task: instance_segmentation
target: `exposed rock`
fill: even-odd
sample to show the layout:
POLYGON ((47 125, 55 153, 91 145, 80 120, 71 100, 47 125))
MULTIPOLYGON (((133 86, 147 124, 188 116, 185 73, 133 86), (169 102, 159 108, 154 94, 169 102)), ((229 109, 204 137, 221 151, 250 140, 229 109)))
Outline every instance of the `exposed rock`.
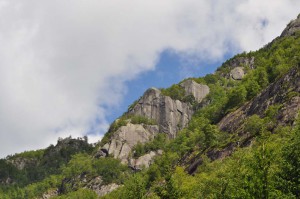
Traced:
POLYGON ((121 186, 114 183, 112 183, 107 185, 103 185, 102 182, 101 176, 97 176, 88 182, 88 184, 84 187, 90 189, 94 191, 95 191, 98 196, 103 196, 111 192, 121 186))
POLYGON ((208 86, 207 85, 199 84, 194 81, 190 79, 181 83, 180 86, 182 86, 184 89, 186 93, 186 95, 190 95, 194 96, 195 100, 199 103, 206 97, 210 90, 208 86))
POLYGON ((94 190, 100 197, 105 195, 111 192, 120 187, 121 186, 114 183, 110 184, 101 186, 100 190, 96 191, 97 190, 94 190))
POLYGON ((230 73, 230 76, 235 80, 241 80, 244 76, 244 68, 242 67, 237 67, 233 69, 232 69, 230 73))
POLYGON ((138 143, 144 143, 149 141, 153 139, 155 135, 159 132, 159 129, 157 125, 151 125, 133 124, 129 123, 125 126, 123 126, 118 129, 113 135, 110 142, 104 145, 101 150, 104 151, 106 150, 108 153, 114 156, 114 158, 118 158, 122 161, 121 162, 125 164, 128 163, 128 157, 131 151, 132 147, 136 145, 138 143))
POLYGON ((245 68, 253 69, 255 68, 254 63, 255 58, 253 57, 243 57, 239 56, 241 57, 236 57, 224 63, 224 66, 218 69, 220 75, 225 78, 229 79, 230 78, 236 79, 241 79, 245 73, 245 68), (237 69, 234 68, 239 68, 237 69))
POLYGON ((291 68, 290 72, 272 84, 263 91, 260 95, 256 97, 251 101, 233 112, 224 117, 218 124, 220 129, 224 131, 231 132, 236 132, 240 131, 243 123, 246 118, 254 114, 256 114, 263 117, 268 107, 272 105, 281 104, 284 108, 279 110, 278 114, 276 119, 278 124, 291 124, 296 117, 300 108, 300 99, 299 95, 300 91, 300 74, 298 67, 296 67, 292 69, 291 68))
POLYGON ((291 36, 295 34, 295 32, 296 32, 300 30, 300 15, 298 15, 297 19, 291 21, 284 30, 281 35, 281 37, 287 36, 291 36))
POLYGON ((254 69, 254 57, 237 57, 232 59, 225 65, 228 67, 232 69, 238 67, 244 67, 246 66, 250 68, 250 69, 254 69))
POLYGON ((159 132, 167 133, 170 138, 176 137, 177 132, 183 128, 187 126, 188 123, 192 116, 193 112, 192 107, 188 104, 182 102, 178 100, 174 100, 168 96, 162 95, 160 90, 155 88, 149 88, 144 94, 133 108, 128 111, 128 114, 140 115, 154 120, 158 123, 159 127, 159 132))
MULTIPOLYGON (((294 67, 296 68, 291 69, 288 74, 279 79, 268 87, 258 96, 254 98, 254 99, 237 110, 231 113, 226 116, 220 121, 218 125, 221 130, 231 133, 239 133, 240 138, 239 141, 230 143, 222 149, 211 149, 205 155, 213 161, 219 159, 223 159, 228 156, 229 156, 235 151, 237 147, 245 147, 251 145, 253 141, 254 136, 247 132, 243 132, 243 125, 246 119, 252 115, 256 114, 264 118, 265 113, 269 106, 274 105, 280 104, 283 108, 279 110, 276 119, 277 120, 276 124, 287 125, 292 125, 295 120, 300 109, 300 72, 298 67, 294 67)), ((185 169, 188 173, 193 174, 197 169, 197 167, 203 163, 203 158, 199 155, 195 155, 197 156, 191 158, 189 157, 191 160, 187 162, 189 166, 185 169)))
POLYGON ((49 199, 53 197, 58 196, 58 190, 56 189, 53 189, 49 190, 45 193, 43 194, 42 199, 49 199))
POLYGON ((132 169, 136 170, 140 170, 144 168, 148 168, 151 164, 153 160, 154 157, 158 155, 162 155, 162 150, 158 150, 157 152, 151 151, 151 152, 144 155, 136 159, 130 159, 129 165, 132 169))
MULTIPOLYGON (((101 177, 102 176, 98 176, 96 177, 95 177, 86 184, 85 187, 86 188, 90 189, 94 191, 98 194, 98 192, 100 192, 103 181, 101 177)), ((82 181, 87 181, 86 179, 82 181)))

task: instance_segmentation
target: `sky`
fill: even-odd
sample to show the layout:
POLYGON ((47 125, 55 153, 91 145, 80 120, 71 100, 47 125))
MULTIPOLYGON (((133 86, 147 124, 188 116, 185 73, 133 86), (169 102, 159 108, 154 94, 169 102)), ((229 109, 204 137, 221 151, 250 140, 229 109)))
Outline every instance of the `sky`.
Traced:
POLYGON ((43 148, 56 143, 58 137, 78 137, 88 134, 91 142, 100 140, 111 122, 126 111, 127 107, 149 87, 167 87, 189 76, 202 76, 213 71, 228 58, 237 53, 258 49, 269 42, 281 33, 290 20, 296 18, 300 11, 300 0, 292 0, 163 0, 142 1, 138 0, 90 0, 86 1, 76 0, 71 1, 61 0, 42 1, 32 0, 0 0, 0 157, 28 150, 43 148))

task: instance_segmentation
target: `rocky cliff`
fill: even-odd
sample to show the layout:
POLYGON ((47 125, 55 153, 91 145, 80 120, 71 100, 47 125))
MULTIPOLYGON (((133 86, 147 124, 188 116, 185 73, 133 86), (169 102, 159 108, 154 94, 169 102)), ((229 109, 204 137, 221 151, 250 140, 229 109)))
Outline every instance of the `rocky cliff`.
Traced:
POLYGON ((155 120, 158 123, 160 132, 163 132, 168 134, 170 138, 176 137, 176 133, 187 125, 189 120, 190 120, 193 113, 192 107, 188 104, 180 101, 172 99, 171 97, 162 95, 160 90, 153 88, 149 88, 144 94, 137 103, 132 109, 128 111, 128 114, 138 115, 155 120))
MULTIPOLYGON (((189 103, 178 100, 162 94, 161 90, 154 88, 149 88, 143 95, 124 115, 130 118, 132 116, 140 116, 154 121, 158 125, 135 124, 128 122, 126 126, 122 126, 114 132, 109 141, 99 150, 98 155, 103 156, 111 155, 116 158, 120 159, 122 163, 129 164, 130 167, 139 169, 143 167, 148 167, 153 157, 163 152, 159 151, 153 151, 137 159, 131 158, 132 150, 135 145, 139 143, 143 144, 150 141, 159 133, 165 133, 171 139, 176 137, 178 131, 186 127, 194 112, 192 105, 189 103)), ((209 88, 207 85, 199 84, 194 81, 189 79, 190 80, 183 81, 180 85, 185 92, 185 96, 192 96, 198 104, 201 102, 209 92, 209 88)))

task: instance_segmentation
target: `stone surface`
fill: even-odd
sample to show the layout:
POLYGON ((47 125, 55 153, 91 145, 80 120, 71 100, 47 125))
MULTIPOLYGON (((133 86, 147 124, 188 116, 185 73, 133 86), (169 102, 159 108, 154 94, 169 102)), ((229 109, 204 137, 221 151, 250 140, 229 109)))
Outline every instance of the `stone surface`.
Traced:
POLYGON ((241 80, 244 76, 244 68, 242 67, 237 67, 233 69, 232 69, 230 73, 230 76, 233 78, 231 79, 237 80, 241 80))
POLYGON ((58 196, 58 190, 56 189, 52 189, 54 190, 49 190, 45 193, 42 195, 42 199, 49 199, 53 197, 58 196))
POLYGON ((300 15, 298 15, 297 19, 291 21, 284 30, 281 35, 281 37, 287 36, 291 36, 295 34, 295 32, 300 30, 300 15))
POLYGON ((148 168, 152 163, 154 157, 158 155, 160 155, 162 154, 162 150, 158 150, 157 152, 152 151, 136 159, 130 159, 129 165, 132 169, 136 170, 140 170, 144 168, 148 168))
POLYGON ((188 104, 182 102, 178 100, 174 100, 168 96, 162 95, 160 90, 155 88, 149 88, 144 94, 138 101, 136 105, 131 109, 129 110, 127 114, 140 115, 154 120, 158 123, 159 127, 159 132, 167 133, 170 138, 176 137, 177 132, 183 128, 186 127, 192 116, 193 112, 192 107, 188 104))
POLYGON ((182 86, 184 89, 186 93, 186 95, 190 95, 194 96, 195 100, 199 103, 208 95, 210 90, 208 86, 207 85, 199 84, 194 81, 190 79, 181 83, 180 86, 182 86))
POLYGON ((240 73, 244 75, 245 73, 245 68, 253 69, 255 68, 254 64, 255 58, 253 57, 236 57, 232 59, 231 59, 224 63, 224 67, 223 65, 222 68, 217 69, 217 72, 223 77, 228 79, 231 78, 235 79, 235 78, 239 79, 242 78, 239 74, 240 73), (233 77, 233 73, 235 73, 234 75, 238 75, 234 77, 233 77), (239 68, 240 69, 235 69, 235 68, 239 68), (242 68, 243 70, 243 71, 241 70, 242 68), (229 70, 226 70, 227 69, 229 70))
POLYGON ((103 185, 103 182, 101 176, 97 176, 90 180, 88 182, 85 186, 85 188, 91 189, 91 190, 95 191, 98 196, 103 196, 111 192, 119 187, 120 187, 120 185, 113 183, 107 185, 103 185))
POLYGON ((114 183, 111 184, 106 185, 102 185, 100 189, 96 191, 97 190, 93 190, 97 193, 98 197, 99 195, 100 197, 105 195, 111 192, 120 187, 121 186, 114 183))
POLYGON ((132 147, 138 143, 144 143, 149 141, 153 139, 155 135, 159 132, 159 129, 157 125, 151 125, 133 124, 129 123, 125 126, 123 126, 118 129, 113 135, 109 143, 106 143, 101 149, 102 151, 107 150, 108 154, 113 155, 114 158, 117 158, 121 160, 121 162, 125 164, 128 163, 128 157, 131 151, 132 147))

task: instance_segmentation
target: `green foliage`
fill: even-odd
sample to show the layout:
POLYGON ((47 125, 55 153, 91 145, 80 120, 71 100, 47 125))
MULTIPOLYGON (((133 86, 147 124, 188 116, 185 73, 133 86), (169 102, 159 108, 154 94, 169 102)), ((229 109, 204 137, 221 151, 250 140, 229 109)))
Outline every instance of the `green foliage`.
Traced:
POLYGON ((298 119, 296 128, 293 131, 293 135, 290 141, 283 149, 283 160, 280 166, 281 170, 278 175, 278 185, 281 190, 286 194, 290 194, 296 196, 296 198, 300 198, 300 123, 300 119, 298 119))
POLYGON ((176 84, 175 84, 170 87, 166 89, 161 89, 162 94, 166 96, 170 96, 173 99, 175 99, 183 101, 183 100, 185 96, 185 91, 180 85, 176 84))
POLYGON ((158 133, 154 138, 154 139, 144 144, 139 143, 134 146, 132 150, 133 152, 133 157, 137 158, 145 154, 150 152, 151 151, 155 151, 159 149, 161 149, 163 150, 166 144, 166 134, 162 133, 158 133))
POLYGON ((253 116, 249 117, 245 123, 245 127, 244 130, 245 132, 249 132, 251 135, 252 136, 257 135, 263 132, 264 132, 265 128, 266 128, 265 121, 262 119, 257 115, 251 115, 253 116))
POLYGON ((93 170, 92 169, 92 160, 89 155, 85 154, 77 154, 72 157, 72 158, 68 163, 66 167, 63 168, 62 173, 62 174, 68 178, 70 178, 81 174, 84 172, 93 170))
POLYGON ((143 116, 137 115, 134 115, 127 117, 130 118, 130 122, 133 124, 140 124, 151 125, 155 125, 158 123, 154 120, 150 119, 143 116))
POLYGON ((241 105, 246 101, 247 93, 247 92, 246 88, 242 85, 239 86, 234 88, 230 91, 230 92, 228 96, 228 101, 226 105, 226 109, 228 110, 241 105))
POLYGON ((128 169, 126 166, 121 164, 119 160, 113 158, 107 157, 109 158, 102 158, 95 160, 94 161, 92 165, 93 169, 96 174, 101 176, 102 179, 104 184, 108 184, 113 182, 119 184, 123 183, 126 177, 128 169))
POLYGON ((13 159, 11 160, 15 159, 22 158, 30 159, 28 158, 35 159, 41 159, 43 157, 44 153, 45 150, 42 149, 40 150, 27 151, 17 154, 16 154, 12 156, 8 156, 8 159, 13 159))

